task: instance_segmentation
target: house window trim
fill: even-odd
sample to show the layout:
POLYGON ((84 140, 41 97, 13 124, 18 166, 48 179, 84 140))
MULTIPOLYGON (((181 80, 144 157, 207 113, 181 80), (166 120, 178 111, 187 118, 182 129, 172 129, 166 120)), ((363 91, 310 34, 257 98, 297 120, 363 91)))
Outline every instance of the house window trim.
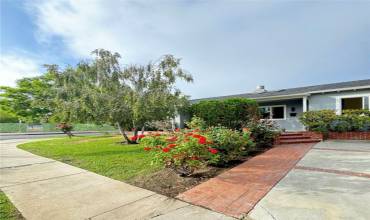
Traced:
MULTIPOLYGON (((339 115, 341 115, 343 110, 342 107, 343 107, 342 104, 342 99, 351 98, 357 98, 361 97, 362 99, 362 109, 365 109, 365 97, 368 96, 370 100, 370 96, 367 94, 360 94, 356 95, 347 95, 339 96, 337 97, 339 104, 339 112, 337 108, 337 110, 339 113, 339 115)), ((370 108, 370 101, 369 102, 369 110, 370 108)))
POLYGON ((268 119, 261 119, 264 120, 271 120, 275 121, 275 120, 277 121, 282 120, 286 120, 287 118, 287 110, 286 112, 287 106, 285 105, 262 105, 264 106, 259 106, 259 108, 264 108, 268 107, 270 108, 270 112, 269 117, 268 119), (284 107, 284 118, 273 119, 272 116, 272 107, 284 107))

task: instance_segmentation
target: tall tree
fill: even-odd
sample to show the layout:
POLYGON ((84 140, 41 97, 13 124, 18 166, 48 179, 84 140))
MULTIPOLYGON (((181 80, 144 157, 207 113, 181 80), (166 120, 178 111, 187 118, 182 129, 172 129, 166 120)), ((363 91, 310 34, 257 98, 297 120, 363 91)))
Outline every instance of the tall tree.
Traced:
POLYGON ((191 75, 185 72, 180 66, 180 60, 170 55, 165 55, 156 62, 148 64, 144 66, 138 65, 131 65, 122 69, 119 63, 120 55, 103 49, 99 49, 92 52, 95 57, 92 62, 82 62, 75 68, 68 67, 64 72, 58 72, 56 79, 58 111, 64 120, 75 121, 88 121, 98 123, 109 123, 117 125, 121 133, 127 142, 134 143, 127 136, 125 131, 133 129, 135 134, 149 122, 160 120, 167 120, 175 115, 176 110, 187 104, 187 99, 175 85, 178 80, 183 80, 189 82, 193 80, 191 75))
POLYGON ((7 112, 15 114, 18 118, 24 121, 31 122, 37 122, 48 121, 53 111, 53 102, 55 95, 53 88, 54 78, 54 74, 48 72, 41 76, 29 78, 25 78, 18 80, 15 87, 0 86, 0 98, 0 109, 7 112))

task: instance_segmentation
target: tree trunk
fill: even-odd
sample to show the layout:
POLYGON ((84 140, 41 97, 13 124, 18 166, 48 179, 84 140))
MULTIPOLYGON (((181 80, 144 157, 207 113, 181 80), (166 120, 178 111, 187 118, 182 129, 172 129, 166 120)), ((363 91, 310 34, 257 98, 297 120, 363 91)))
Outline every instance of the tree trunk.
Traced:
POLYGON ((122 128, 118 122, 116 123, 119 130, 122 136, 123 136, 127 143, 132 144, 133 143, 128 137, 123 128, 122 128))
POLYGON ((145 130, 145 126, 143 126, 141 132, 142 135, 144 135, 145 130))

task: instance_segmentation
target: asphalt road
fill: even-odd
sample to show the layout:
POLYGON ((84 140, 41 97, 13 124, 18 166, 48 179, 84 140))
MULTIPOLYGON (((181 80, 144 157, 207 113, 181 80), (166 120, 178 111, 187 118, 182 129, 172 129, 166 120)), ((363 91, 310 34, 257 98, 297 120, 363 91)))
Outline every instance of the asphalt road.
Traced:
MULTIPOLYGON (((36 139, 40 138, 59 137, 66 137, 66 134, 60 133, 37 133, 31 134, 33 133, 25 134, 21 134, 11 133, 7 134, 3 133, 4 134, 0 134, 0 139, 1 141, 5 140, 24 139, 36 139)), ((89 136, 102 135, 107 134, 104 132, 74 132, 72 133, 76 136, 89 136)))

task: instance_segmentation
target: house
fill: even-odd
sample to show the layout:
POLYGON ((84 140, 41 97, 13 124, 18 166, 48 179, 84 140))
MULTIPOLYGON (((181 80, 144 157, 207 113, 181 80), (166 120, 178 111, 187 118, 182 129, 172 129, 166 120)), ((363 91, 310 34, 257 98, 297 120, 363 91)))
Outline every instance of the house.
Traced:
MULTIPOLYGON (((194 103, 204 100, 213 100, 240 97, 253 99, 257 101, 260 107, 263 118, 276 121, 279 127, 288 131, 298 131, 305 130, 305 127, 300 123, 299 118, 302 113, 308 111, 315 110, 330 109, 335 110, 337 114, 341 114, 342 110, 349 109, 370 109, 370 79, 365 80, 351 81, 345 82, 319 85, 302 87, 285 89, 271 91, 266 90, 264 86, 258 86, 254 92, 250 93, 231 95, 190 100, 194 103)), ((186 116, 178 116, 175 120, 178 126, 183 127, 186 116)))

